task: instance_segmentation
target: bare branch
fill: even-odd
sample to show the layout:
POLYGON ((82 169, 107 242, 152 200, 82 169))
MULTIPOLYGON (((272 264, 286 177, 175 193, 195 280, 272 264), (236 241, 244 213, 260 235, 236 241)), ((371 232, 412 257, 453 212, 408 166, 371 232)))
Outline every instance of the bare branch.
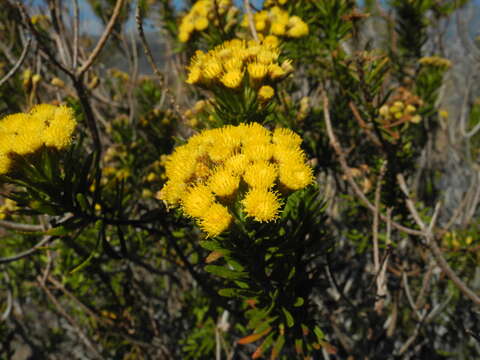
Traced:
POLYGON ((0 220, 0 227, 2 227, 6 229, 19 231, 24 232, 34 232, 43 231, 44 229, 45 228, 41 225, 29 224, 18 223, 4 220, 0 220))
POLYGON ((151 66, 154 73, 159 79, 159 83, 161 88, 165 89, 165 92, 169 100, 171 105, 175 110, 175 111, 180 118, 185 119, 181 112, 178 104, 170 89, 166 85, 165 77, 156 64, 154 59, 149 45, 146 39, 143 27, 143 18, 141 10, 139 4, 137 4, 136 13, 136 19, 137 29, 139 34, 143 49, 148 61, 151 66))
POLYGON ((72 63, 72 67, 74 70, 77 66, 78 62, 79 40, 79 11, 78 0, 73 0, 73 50, 72 63))
POLYGON ((71 324, 76 331, 79 337, 84 344, 89 349, 99 358, 103 358, 99 350, 95 347, 93 343, 82 330, 73 317, 71 317, 48 288, 48 287, 43 284, 41 278, 37 276, 37 281, 40 286, 44 291, 50 300, 55 306, 56 310, 71 324))
POLYGON ((105 29, 93 51, 83 65, 78 69, 76 73, 78 77, 82 76, 91 66, 96 59, 99 55, 106 43, 113 30, 115 24, 119 15, 124 2, 124 0, 117 0, 112 16, 109 21, 105 29))
POLYGON ((399 174, 397 177, 398 182, 403 192, 405 193, 407 206, 413 218, 417 224, 424 232, 424 237, 426 238, 427 244, 433 255, 438 265, 463 294, 477 305, 480 305, 480 297, 467 286, 458 276, 453 270, 445 259, 441 250, 437 244, 432 231, 429 231, 432 226, 427 226, 422 220, 412 200, 409 195, 408 189, 403 175, 399 174))
POLYGON ((52 240, 55 238, 51 236, 45 236, 43 239, 31 248, 25 251, 15 255, 8 257, 0 258, 0 264, 5 263, 9 263, 29 256, 34 253, 38 250, 43 247, 47 244, 52 240))
POLYGON ((0 80, 0 86, 1 86, 6 82, 13 76, 23 63, 30 48, 32 42, 31 38, 28 38, 28 39, 21 54, 19 58, 14 65, 6 75, 1 79, 0 80))
POLYGON ((245 11, 247 15, 248 22, 249 24, 250 30, 254 39, 254 40, 258 41, 259 40, 258 36, 254 23, 253 15, 251 9, 249 0, 244 0, 244 3, 245 11))

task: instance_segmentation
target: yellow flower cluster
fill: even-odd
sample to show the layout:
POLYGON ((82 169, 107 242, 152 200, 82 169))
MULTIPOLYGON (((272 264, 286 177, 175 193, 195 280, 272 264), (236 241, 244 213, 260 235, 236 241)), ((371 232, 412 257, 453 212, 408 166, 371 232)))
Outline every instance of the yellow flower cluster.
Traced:
MULTIPOLYGON (((294 38, 299 38, 308 35, 309 31, 308 25, 298 16, 290 16, 288 12, 277 6, 274 6, 269 9, 260 11, 254 14, 254 22, 255 28, 259 34, 262 34, 263 36, 270 35, 294 38)), ((242 22, 242 26, 247 27, 248 25, 248 18, 246 15, 242 22)))
POLYGON ((214 25, 218 25, 217 15, 224 16, 231 9, 233 9, 231 0, 198 0, 191 8, 187 15, 182 18, 179 28, 179 33, 178 37, 181 42, 188 42, 190 38, 195 31, 203 31, 208 28, 210 22, 214 22, 214 25))
MULTIPOLYGON (((257 88, 261 86, 263 82, 273 83, 284 78, 294 70, 290 60, 285 60, 281 65, 278 63, 279 51, 276 47, 263 42, 247 41, 236 39, 223 43, 207 53, 198 50, 191 61, 188 71, 187 83, 208 86, 217 85, 232 89, 239 88, 247 74, 250 86, 257 88)), ((264 89, 262 97, 269 97, 267 90, 264 89)))
POLYGON ((156 196, 168 206, 179 206, 186 215, 197 220, 201 228, 211 237, 216 236, 228 229, 234 219, 230 210, 235 207, 235 202, 239 201, 245 215, 259 222, 273 221, 278 218, 281 206, 281 193, 302 189, 312 183, 314 179, 312 169, 306 163, 306 156, 300 147, 302 139, 290 129, 278 128, 272 132, 256 123, 206 130, 190 138, 186 144, 179 147, 167 158, 165 169, 168 181, 156 196))
POLYGON ((380 117, 380 121, 385 128, 391 128, 407 122, 414 123, 418 123, 423 119, 417 112, 419 107, 423 105, 423 103, 421 99, 403 87, 400 87, 395 95, 390 100, 387 104, 383 105, 379 110, 380 117))
POLYGON ((440 57, 436 56, 432 56, 430 57, 424 57, 419 60, 419 63, 424 66, 428 66, 440 68, 447 69, 451 68, 452 64, 450 60, 440 57))
POLYGON ((287 0, 265 0, 264 3, 264 7, 268 7, 276 5, 284 5, 289 1, 287 0))
POLYGON ((29 113, 19 113, 7 116, 0 120, 0 174, 5 174, 10 170, 12 163, 12 155, 25 155, 33 153, 43 146, 51 147, 59 149, 63 149, 70 144, 73 131, 76 125, 76 123, 72 109, 65 106, 57 106, 46 104, 36 105, 29 113))
POLYGON ((452 248, 453 250, 457 250, 463 248, 467 248, 472 245, 474 241, 472 236, 463 236, 454 231, 450 231, 445 234, 442 240, 446 247, 452 248))
POLYGON ((10 199, 7 198, 3 201, 5 202, 1 205, 0 206, 0 220, 3 220, 13 212, 17 210, 17 206, 16 202, 10 199))
POLYGON ((382 117, 381 121, 384 123, 389 123, 392 127, 397 121, 402 123, 406 122, 419 123, 422 119, 420 115, 416 114, 417 109, 415 105, 409 104, 406 105, 403 101, 395 101, 392 105, 384 105, 380 108, 379 113, 382 117))

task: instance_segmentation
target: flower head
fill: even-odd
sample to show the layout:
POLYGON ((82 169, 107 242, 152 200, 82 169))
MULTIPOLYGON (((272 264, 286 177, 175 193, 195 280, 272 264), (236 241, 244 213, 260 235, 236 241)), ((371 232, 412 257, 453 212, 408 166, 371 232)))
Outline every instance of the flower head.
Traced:
POLYGON ((247 168, 243 176, 244 181, 252 188, 269 189, 274 186, 276 180, 278 175, 278 171, 274 165, 266 161, 261 161, 253 164, 247 168))
POLYGON ((182 196, 182 208, 185 213, 189 216, 194 217, 199 217, 203 215, 215 201, 215 198, 210 189, 210 188, 202 184, 200 184, 192 187, 186 191, 184 196, 182 196))
POLYGON ((167 178, 167 182, 156 197, 170 206, 179 206, 186 216, 194 218, 207 235, 213 237, 228 229, 233 219, 231 210, 242 208, 245 215, 259 222, 272 221, 278 218, 282 203, 279 190, 295 191, 309 185, 313 180, 312 170, 306 163, 306 157, 300 148, 301 138, 289 129, 278 129, 272 132, 256 122, 237 126, 226 126, 221 128, 203 131, 193 136, 183 145, 176 148, 174 152, 163 161, 167 178))
POLYGON ((218 169, 210 178, 209 183, 209 187, 217 196, 222 197, 228 197, 233 195, 237 191, 240 182, 240 178, 227 169, 218 169))
POLYGON ((253 217, 255 221, 264 222, 272 221, 278 218, 281 204, 276 193, 259 188, 253 188, 246 194, 244 199, 242 200, 242 204, 245 212, 248 217, 253 217))
POLYGON ((194 32, 201 32, 207 29, 210 23, 209 18, 213 23, 213 24, 218 26, 219 20, 217 15, 223 16, 232 6, 232 0, 221 0, 214 3, 215 0, 198 0, 191 8, 189 12, 182 18, 179 27, 179 33, 178 37, 181 42, 188 42, 192 36, 194 32))
POLYGON ((238 39, 227 41, 206 53, 198 50, 192 58, 188 68, 188 73, 186 82, 190 84, 197 84, 205 86, 211 86, 215 85, 224 87, 228 89, 236 89, 241 85, 244 78, 248 76, 250 85, 256 89, 261 87, 263 81, 269 77, 272 81, 280 80, 293 70, 290 61, 283 62, 289 65, 287 71, 278 63, 279 51, 274 37, 269 36, 263 41, 246 41, 238 39))
POLYGON ((73 110, 65 106, 57 106, 46 104, 36 105, 29 113, 20 113, 9 115, 0 120, 0 132, 1 140, 0 149, 1 173, 6 173, 10 167, 11 163, 11 154, 26 155, 34 153, 44 146, 56 148, 60 150, 66 147, 70 144, 73 132, 76 126, 73 110))
POLYGON ((219 235, 223 232, 228 229, 232 221, 232 216, 226 207, 218 203, 213 203, 209 208, 199 219, 200 226, 206 233, 208 237, 214 237, 219 235))
POLYGON ((267 101, 271 99, 274 95, 275 94, 274 90, 271 86, 267 85, 265 85, 261 87, 258 92, 258 97, 260 100, 261 101, 267 101))

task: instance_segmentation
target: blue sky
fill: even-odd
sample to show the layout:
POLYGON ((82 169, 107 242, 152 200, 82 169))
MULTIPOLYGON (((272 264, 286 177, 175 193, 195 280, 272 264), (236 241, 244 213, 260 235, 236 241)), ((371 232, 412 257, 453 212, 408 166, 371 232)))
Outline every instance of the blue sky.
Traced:
MULTIPOLYGON (((103 26, 96 18, 93 13, 87 0, 78 0, 80 5, 81 23, 81 31, 85 33, 94 34, 99 34, 103 30, 103 26)), ((35 10, 38 11, 39 9, 38 5, 43 4, 42 8, 45 9, 45 0, 31 0, 25 2, 33 4, 35 10)), ((251 0, 251 2, 255 7, 260 7, 264 0, 251 0)), ((174 0, 174 2, 178 7, 182 7, 185 1, 181 0, 174 0)), ((129 25, 133 30, 134 26, 133 15, 132 18, 129 22, 129 25)), ((242 0, 233 0, 240 7, 243 2, 242 0)), ((476 5, 480 5, 480 0, 473 0, 472 3, 476 5)), ((64 0, 68 5, 73 2, 70 0, 64 0)), ((381 1, 385 3, 385 0, 381 1)))
MULTIPOLYGON (((86 0, 78 0, 80 6, 81 26, 81 31, 87 33, 92 34, 96 34, 100 33, 103 29, 102 24, 97 20, 92 11, 90 6, 86 0)), ((33 5, 34 9, 38 11, 41 8, 46 8, 45 4, 45 0, 29 0, 33 5)), ((263 0, 251 0, 251 2, 254 6, 259 7, 263 2, 263 0)), ((174 4, 180 8, 184 5, 184 1, 180 0, 174 0, 174 4)), ((239 7, 244 1, 239 0, 233 0, 239 7)), ((64 0, 70 8, 71 0, 64 0)), ((133 16, 129 25, 133 27, 133 16)))

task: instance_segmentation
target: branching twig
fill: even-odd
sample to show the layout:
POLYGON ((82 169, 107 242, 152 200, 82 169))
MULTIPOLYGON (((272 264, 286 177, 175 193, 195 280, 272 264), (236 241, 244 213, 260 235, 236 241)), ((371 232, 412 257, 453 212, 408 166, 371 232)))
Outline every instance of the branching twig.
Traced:
POLYGON ((72 67, 73 69, 77 68, 78 62, 79 40, 79 11, 78 0, 73 0, 73 48, 72 63, 72 67))
POLYGON ((76 73, 78 77, 82 76, 91 66, 96 59, 99 55, 106 43, 113 30, 115 24, 119 15, 124 2, 124 0, 117 0, 113 13, 108 23, 97 44, 92 52, 88 58, 82 66, 78 69, 76 73))
POLYGON ((143 15, 140 8, 139 4, 137 4, 136 11, 136 20, 137 28, 144 52, 149 63, 155 75, 158 77, 159 81, 160 87, 164 89, 169 99, 170 103, 179 117, 183 119, 183 116, 181 112, 178 104, 170 89, 166 86, 166 82, 165 77, 156 64, 154 59, 152 53, 151 49, 146 39, 143 27, 143 15))
POLYGON ((13 76, 23 63, 30 48, 31 44, 31 38, 28 38, 28 39, 21 54, 19 58, 14 65, 6 75, 1 79, 0 80, 0 86, 1 86, 6 82, 13 76))
POLYGON ((245 11, 247 15, 248 22, 249 24, 250 30, 254 39, 254 40, 258 41, 259 40, 258 36, 254 23, 253 15, 251 9, 249 0, 244 0, 244 3, 245 11))
POLYGON ((80 339, 85 345, 89 349, 99 358, 103 358, 101 354, 93 344, 93 343, 82 330, 73 317, 71 317, 48 288, 48 287, 43 284, 40 277, 38 277, 37 281, 40 286, 44 291, 50 300, 55 306, 56 310, 71 324, 78 334, 80 339))
POLYGON ((434 215, 431 222, 428 226, 423 222, 409 194, 407 186, 404 178, 400 173, 397 178, 400 187, 406 196, 407 207, 416 223, 422 230, 426 239, 427 245, 431 251, 438 265, 464 295, 474 302, 476 305, 480 305, 480 297, 467 286, 458 276, 453 270, 445 259, 442 252, 438 246, 434 237, 433 230, 433 224, 438 212, 439 204, 437 204, 434 215))
MULTIPOLYGON (((339 159, 339 161, 347 180, 352 187, 355 193, 370 211, 375 212, 376 210, 375 205, 371 203, 353 179, 350 173, 348 164, 347 163, 345 153, 341 147, 333 131, 329 111, 329 105, 327 96, 323 93, 323 99, 324 117, 327 133, 331 144, 339 159)), ((396 229, 410 235, 422 236, 424 232, 406 227, 392 220, 391 223, 396 229)), ((387 216, 379 212, 380 217, 384 222, 389 221, 387 216)))
POLYGON ((0 227, 11 230, 19 231, 24 232, 37 232, 42 231, 45 229, 42 225, 18 223, 4 220, 0 220, 0 227))
POLYGON ((15 255, 8 257, 0 258, 0 264, 3 263, 7 263, 19 260, 20 259, 27 257, 30 255, 34 253, 40 248, 44 246, 50 242, 54 238, 51 236, 45 236, 42 240, 31 248, 25 251, 15 255))

